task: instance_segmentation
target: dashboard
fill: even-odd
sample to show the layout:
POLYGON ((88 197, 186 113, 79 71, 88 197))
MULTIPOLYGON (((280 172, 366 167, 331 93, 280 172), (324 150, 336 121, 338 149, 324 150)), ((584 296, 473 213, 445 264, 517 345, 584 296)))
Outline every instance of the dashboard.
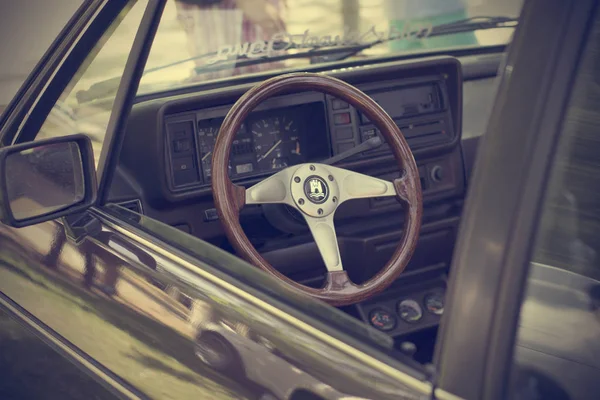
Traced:
MULTIPOLYGON (((377 297, 357 305, 359 318, 392 336, 403 335, 437 325, 443 310, 444 276, 448 271, 457 234, 466 187, 467 166, 472 163, 473 154, 465 152, 462 135, 463 87, 463 72, 482 75, 480 70, 469 71, 468 66, 451 57, 434 57, 415 61, 394 62, 324 72, 356 86, 378 102, 396 123, 409 144, 418 166, 423 192, 424 211, 420 238, 412 259, 397 283, 377 297)), ((233 86, 141 101, 132 109, 119 162, 120 185, 111 186, 111 201, 122 204, 232 252, 212 200, 211 175, 212 152, 222 122, 234 103, 256 83, 251 82, 233 86)), ((380 134, 376 126, 352 106, 329 94, 309 91, 282 93, 263 102, 247 117, 236 136, 230 155, 229 175, 236 184, 248 187, 283 168, 306 162, 319 162, 347 151, 380 134)), ((357 285, 372 277, 388 260, 402 234, 403 218, 401 207, 393 197, 349 201, 337 210, 335 220, 341 256, 350 277, 357 285)), ((274 205, 245 206, 240 215, 240 222, 250 240, 263 257, 288 277, 310 286, 320 286, 325 270, 318 251, 302 218, 274 205)), ((402 174, 387 144, 354 155, 334 165, 392 181, 402 174)), ((497 64, 490 62, 489 76, 494 75, 497 64)), ((466 97, 467 104, 477 104, 476 98, 466 97)), ((480 87, 493 98, 487 84, 480 87)))

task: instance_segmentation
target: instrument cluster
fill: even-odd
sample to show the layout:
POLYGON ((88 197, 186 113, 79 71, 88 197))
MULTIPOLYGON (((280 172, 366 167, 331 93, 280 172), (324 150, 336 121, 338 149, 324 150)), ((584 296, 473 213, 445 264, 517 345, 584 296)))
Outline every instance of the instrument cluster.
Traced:
MULTIPOLYGON (((314 123, 320 115, 324 119, 322 104, 314 103, 295 107, 253 114, 246 120, 239 130, 233 143, 230 156, 229 170, 231 178, 237 178, 274 172, 292 165, 329 157, 330 153, 328 136, 324 130, 325 124, 314 123)), ((210 183, 212 174, 212 154, 223 118, 218 118, 199 121, 197 128, 197 139, 200 164, 204 183, 210 183)))

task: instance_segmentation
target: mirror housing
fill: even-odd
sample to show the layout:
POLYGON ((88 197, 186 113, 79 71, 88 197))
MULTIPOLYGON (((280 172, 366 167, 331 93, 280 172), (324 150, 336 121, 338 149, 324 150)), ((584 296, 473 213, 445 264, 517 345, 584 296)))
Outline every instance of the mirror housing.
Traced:
POLYGON ((96 201, 97 187, 96 173, 91 140, 83 134, 78 134, 24 143, 0 149, 0 223, 14 227, 20 227, 32 225, 62 217, 66 215, 83 211, 93 205, 96 201))

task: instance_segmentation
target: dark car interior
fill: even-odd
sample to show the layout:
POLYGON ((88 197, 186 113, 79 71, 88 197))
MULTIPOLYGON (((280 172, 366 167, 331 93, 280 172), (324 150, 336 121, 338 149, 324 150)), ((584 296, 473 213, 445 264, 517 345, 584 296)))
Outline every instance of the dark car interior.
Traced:
MULTIPOLYGON (((444 307, 445 283, 476 150, 495 96, 496 74, 505 53, 498 53, 397 61, 322 72, 352 84, 372 97, 396 122, 410 146, 418 166, 423 195, 423 217, 419 240, 411 261, 397 280, 381 294, 354 305, 342 307, 344 311, 393 337, 398 348, 423 363, 432 361, 434 340, 444 307)), ((153 98, 148 96, 138 98, 130 116, 120 157, 118 172, 110 192, 110 201, 175 227, 233 253, 218 216, 211 193, 211 156, 219 126, 234 102, 256 82, 249 82, 238 85, 153 98)), ((334 96, 316 92, 282 94, 266 101, 247 118, 234 143, 230 159, 230 176, 233 182, 248 187, 284 167, 305 162, 321 162, 337 156, 336 166, 391 181, 401 174, 384 139, 379 146, 365 147, 381 134, 367 117, 334 96), (267 135, 277 135, 282 144, 275 152, 260 140, 267 135)), ((265 259, 286 276, 307 286, 321 287, 326 269, 302 215, 285 204, 247 205, 241 212, 240 222, 248 238, 265 259)), ((374 276, 390 257, 402 233, 403 215, 396 198, 356 199, 342 205, 334 217, 342 260, 352 281, 359 284, 374 276)))

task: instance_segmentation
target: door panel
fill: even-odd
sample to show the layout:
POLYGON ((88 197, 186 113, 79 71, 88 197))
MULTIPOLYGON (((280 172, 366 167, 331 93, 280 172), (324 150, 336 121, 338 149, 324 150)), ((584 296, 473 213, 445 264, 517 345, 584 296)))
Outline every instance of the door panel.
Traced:
POLYGON ((289 398, 302 389, 328 399, 338 399, 348 394, 368 398, 416 399, 431 389, 428 383, 390 367, 373 368, 373 359, 338 342, 310 326, 267 304, 249 301, 245 293, 232 286, 228 289, 215 283, 202 268, 202 262, 192 266, 183 262, 179 263, 136 242, 129 236, 106 226, 101 233, 76 245, 67 239, 62 226, 53 222, 20 229, 0 228, 0 246, 4 249, 0 257, 0 292, 26 309, 63 339, 94 359, 127 388, 153 398, 255 398, 267 392, 279 398, 289 398))
POLYGON ((1 244, 0 291, 27 310, 61 336, 148 396, 155 398, 248 398, 252 394, 236 382, 225 376, 208 371, 194 355, 186 308, 148 281, 129 269, 112 254, 102 250, 89 241, 77 247, 67 240, 62 225, 47 223, 2 233, 1 244), (60 248, 60 256, 53 260, 60 248))

